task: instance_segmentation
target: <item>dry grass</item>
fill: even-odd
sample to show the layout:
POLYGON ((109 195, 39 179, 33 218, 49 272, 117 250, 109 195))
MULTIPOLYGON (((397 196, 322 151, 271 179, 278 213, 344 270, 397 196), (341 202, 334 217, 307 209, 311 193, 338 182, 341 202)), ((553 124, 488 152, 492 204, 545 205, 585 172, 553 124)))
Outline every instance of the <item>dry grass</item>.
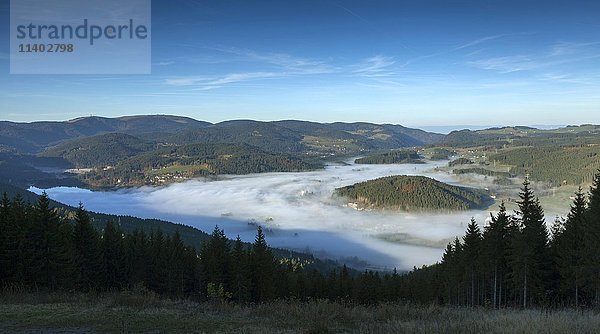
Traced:
POLYGON ((318 301, 304 303, 280 301, 256 306, 242 306, 227 304, 166 300, 149 293, 118 293, 98 295, 80 294, 5 293, 0 301, 0 332, 17 333, 89 333, 100 332, 125 333, 299 333, 597 333, 600 328, 600 314, 594 311, 560 310, 499 310, 422 306, 402 304, 386 304, 370 307, 318 301))

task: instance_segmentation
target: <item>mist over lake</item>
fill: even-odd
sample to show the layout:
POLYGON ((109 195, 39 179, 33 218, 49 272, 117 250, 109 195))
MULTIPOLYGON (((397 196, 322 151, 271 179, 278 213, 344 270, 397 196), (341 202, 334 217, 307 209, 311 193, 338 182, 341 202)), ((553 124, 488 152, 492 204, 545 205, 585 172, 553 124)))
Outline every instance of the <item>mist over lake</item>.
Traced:
MULTIPOLYGON (((253 241, 258 223, 266 230, 267 240, 271 246, 312 253, 316 256, 338 260, 358 268, 390 269, 395 267, 402 270, 439 261, 446 243, 463 234, 467 223, 473 216, 482 226, 489 217, 489 211, 470 211, 435 214, 394 212, 360 211, 348 207, 346 201, 333 195, 335 188, 388 175, 422 175, 455 185, 461 184, 455 176, 444 171, 435 171, 436 167, 447 165, 447 160, 422 164, 386 165, 330 165, 320 171, 293 173, 270 173, 239 176, 222 176, 217 180, 196 179, 159 187, 147 187, 123 189, 114 191, 92 191, 78 188, 58 187, 45 190, 50 197, 58 201, 75 206, 81 201, 91 211, 148 218, 157 218, 193 226, 210 233, 217 224, 231 239, 239 235, 245 241, 253 241)), ((42 193, 42 189, 30 188, 37 193, 42 193)))

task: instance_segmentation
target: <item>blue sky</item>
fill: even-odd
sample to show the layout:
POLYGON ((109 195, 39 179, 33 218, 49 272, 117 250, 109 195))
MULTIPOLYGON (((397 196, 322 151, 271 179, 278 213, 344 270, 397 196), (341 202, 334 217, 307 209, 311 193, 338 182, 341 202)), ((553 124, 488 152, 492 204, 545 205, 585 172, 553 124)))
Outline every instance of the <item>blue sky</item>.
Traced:
POLYGON ((338 121, 361 121, 393 123, 416 126, 600 123, 600 1, 346 1, 340 0, 254 1, 154 0, 152 4, 152 75, 9 75, 8 0, 0 5, 2 45, 0 51, 0 119, 20 121, 69 119, 90 114, 109 117, 136 114, 176 114, 214 122, 239 118, 265 120, 298 119, 327 122, 338 121))

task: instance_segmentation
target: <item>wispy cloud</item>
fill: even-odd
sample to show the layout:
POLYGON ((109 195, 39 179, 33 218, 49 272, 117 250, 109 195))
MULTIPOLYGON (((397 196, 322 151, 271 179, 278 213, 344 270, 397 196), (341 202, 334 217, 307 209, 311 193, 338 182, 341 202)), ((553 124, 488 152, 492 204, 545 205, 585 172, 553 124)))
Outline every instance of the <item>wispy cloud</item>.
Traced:
POLYGON ((592 86, 596 86, 600 85, 600 73, 573 74, 570 73, 552 72, 540 74, 539 80, 549 82, 562 83, 584 85, 592 86))
POLYGON ((466 43, 458 46, 453 49, 455 50, 459 50, 471 47, 476 46, 483 43, 501 38, 507 36, 506 34, 502 34, 498 35, 495 35, 483 37, 466 43))
POLYGON ((512 56, 494 57, 491 58, 481 59, 467 62, 467 64, 481 69, 488 70, 493 70, 502 73, 508 73, 527 70, 531 70, 543 66, 542 64, 536 62, 528 56, 524 55, 516 55, 512 56))
POLYGON ((260 64, 272 66, 282 71, 298 74, 316 74, 331 73, 336 71, 336 68, 325 61, 294 56, 286 53, 279 53, 259 52, 252 50, 230 47, 218 47, 214 48, 208 48, 216 51, 237 56, 232 61, 238 61, 254 62, 260 64))
POLYGON ((252 63, 245 67, 252 70, 240 72, 220 74, 221 75, 203 75, 183 76, 168 78, 164 80, 164 84, 172 86, 193 86, 193 89, 197 91, 217 89, 233 84, 249 81, 256 81, 268 79, 292 77, 297 76, 310 76, 335 73, 343 69, 330 65, 327 61, 298 57, 284 53, 277 53, 259 52, 251 50, 231 47, 212 47, 210 48, 205 48, 225 55, 220 62, 241 63, 252 63))
POLYGON ((533 54, 526 54, 491 57, 467 61, 467 65, 479 68, 485 70, 492 70, 502 74, 523 71, 545 70, 560 65, 588 61, 596 58, 600 58, 600 49, 593 46, 600 45, 600 42, 584 43, 571 43, 561 42, 553 45, 545 52, 533 54))
POLYGON ((579 43, 567 42, 557 42, 552 48, 549 55, 552 56, 560 56, 578 54, 582 52, 586 52, 589 48, 595 46, 600 45, 600 42, 579 43))
POLYGON ((344 6, 339 3, 334 3, 335 6, 342 9, 343 10, 349 14, 362 21, 366 23, 370 23, 370 21, 369 21, 362 16, 351 10, 345 6, 344 6))
POLYGON ((390 57, 381 55, 377 55, 370 58, 366 59, 360 63, 352 67, 356 68, 353 71, 355 74, 366 77, 388 77, 394 74, 394 72, 390 70, 390 67, 396 63, 393 57, 390 57))
POLYGON ((175 63, 174 61, 161 61, 154 63, 151 65, 156 66, 167 66, 171 65, 175 63))
POLYGON ((217 89, 229 84, 237 83, 247 81, 281 77, 285 76, 285 73, 265 72, 249 72, 247 73, 234 73, 221 76, 190 76, 169 78, 164 81, 165 84, 173 86, 193 86, 193 90, 199 91, 217 89))

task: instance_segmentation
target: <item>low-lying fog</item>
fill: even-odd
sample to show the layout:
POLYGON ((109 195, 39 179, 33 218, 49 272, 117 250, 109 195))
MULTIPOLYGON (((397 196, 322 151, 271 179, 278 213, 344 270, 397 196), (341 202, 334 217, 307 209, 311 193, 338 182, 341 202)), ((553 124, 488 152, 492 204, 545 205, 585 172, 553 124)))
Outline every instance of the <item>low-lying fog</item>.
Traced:
MULTIPOLYGON (((335 188, 388 175, 425 175, 447 183, 459 184, 458 179, 446 172, 436 171, 434 167, 446 165, 446 161, 423 164, 393 165, 332 165, 320 171, 296 173, 274 173, 239 176, 225 176, 216 182, 199 179, 158 187, 146 187, 116 191, 100 192, 76 188, 57 187, 46 190, 50 197, 64 203, 75 206, 81 201, 91 211, 148 218, 157 218, 193 226, 210 233, 215 225, 223 228, 228 236, 234 238, 238 233, 245 242, 254 240, 256 224, 261 224, 266 231, 268 243, 272 246, 313 253, 317 256, 340 260, 354 267, 387 268, 409 269, 413 267, 438 262, 446 244, 456 236, 462 236, 469 220, 474 216, 481 226, 489 217, 489 211, 473 211, 444 214, 402 213, 390 213, 359 211, 346 207, 344 201, 331 197, 335 188)), ((34 192, 41 193, 41 189, 31 188, 34 192)))

